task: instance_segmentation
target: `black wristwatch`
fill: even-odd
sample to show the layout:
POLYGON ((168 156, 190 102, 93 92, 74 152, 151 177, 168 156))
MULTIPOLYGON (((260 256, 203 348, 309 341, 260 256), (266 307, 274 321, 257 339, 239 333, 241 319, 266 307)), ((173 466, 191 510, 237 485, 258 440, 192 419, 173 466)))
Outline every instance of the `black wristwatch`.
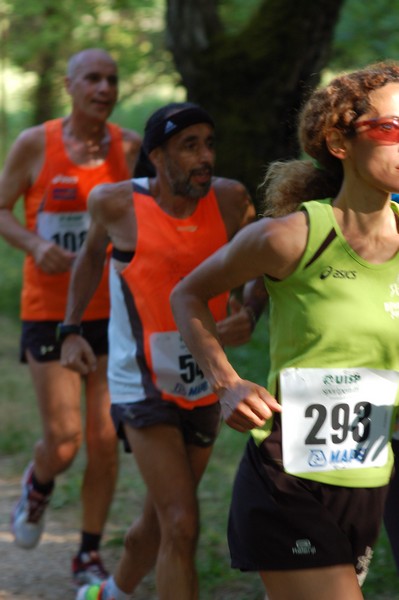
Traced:
POLYGON ((56 337, 57 341, 61 344, 68 335, 73 334, 82 335, 82 325, 71 324, 59 323, 56 329, 56 337))

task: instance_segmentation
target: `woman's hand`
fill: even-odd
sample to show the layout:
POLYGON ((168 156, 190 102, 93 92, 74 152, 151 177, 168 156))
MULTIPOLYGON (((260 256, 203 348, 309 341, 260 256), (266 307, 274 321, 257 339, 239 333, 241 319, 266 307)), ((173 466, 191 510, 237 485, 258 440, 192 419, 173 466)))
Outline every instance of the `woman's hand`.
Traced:
POLYGON ((220 401, 222 411, 222 415, 227 424, 234 429, 241 432, 245 432, 250 430, 255 427, 262 427, 268 419, 272 416, 273 412, 281 412, 281 406, 273 396, 263 387, 250 381, 240 379, 229 387, 222 387, 216 391, 220 401))

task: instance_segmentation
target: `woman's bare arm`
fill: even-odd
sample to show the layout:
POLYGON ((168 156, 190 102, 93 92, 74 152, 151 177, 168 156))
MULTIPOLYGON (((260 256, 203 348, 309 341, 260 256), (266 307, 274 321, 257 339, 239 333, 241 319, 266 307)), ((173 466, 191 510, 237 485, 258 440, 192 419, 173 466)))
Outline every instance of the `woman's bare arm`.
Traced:
POLYGON ((307 237, 306 221, 303 215, 297 214, 281 220, 263 220, 246 227, 229 243, 205 261, 177 285, 170 297, 175 320, 184 340, 210 384, 220 399, 225 420, 232 427, 240 431, 245 431, 256 426, 262 426, 274 411, 281 411, 280 406, 264 387, 242 379, 229 362, 220 342, 217 331, 208 303, 211 298, 227 290, 234 289, 252 279, 256 279, 265 273, 281 279, 290 274, 295 268, 304 250, 307 237))

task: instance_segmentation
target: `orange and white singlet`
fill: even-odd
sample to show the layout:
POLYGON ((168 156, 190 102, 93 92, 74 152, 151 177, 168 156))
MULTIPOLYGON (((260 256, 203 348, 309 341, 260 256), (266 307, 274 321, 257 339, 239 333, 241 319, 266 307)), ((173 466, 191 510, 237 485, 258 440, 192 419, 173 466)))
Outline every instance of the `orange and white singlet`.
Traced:
MULTIPOLYGON (((184 343, 176 327, 169 301, 170 293, 177 283, 204 260, 228 241, 225 227, 213 189, 199 201, 194 213, 187 218, 178 219, 164 213, 148 190, 146 178, 133 180, 133 199, 138 231, 136 251, 119 274, 111 261, 110 275, 111 313, 109 329, 109 344, 108 380, 113 403, 127 403, 150 399, 164 399, 189 409, 214 403, 218 400, 184 343)), ((210 308, 216 321, 226 317, 228 293, 210 300, 210 308)))
MULTIPOLYGON (((37 232, 44 239, 55 242, 62 247, 77 253, 85 238, 89 224, 89 216, 87 210, 87 197, 92 188, 99 184, 126 180, 131 176, 123 151, 121 129, 113 124, 106 124, 111 138, 108 155, 99 166, 87 167, 75 164, 67 155, 62 138, 62 118, 45 122, 45 157, 42 169, 37 179, 25 195, 24 201, 26 226, 29 230, 37 232)), ((47 320, 62 320, 64 317, 70 273, 46 274, 36 266, 32 257, 28 255, 25 259, 21 307, 21 319, 26 320, 42 321, 47 320)), ((84 315, 83 320, 89 320, 109 318, 108 268, 106 268, 101 282, 84 315)))

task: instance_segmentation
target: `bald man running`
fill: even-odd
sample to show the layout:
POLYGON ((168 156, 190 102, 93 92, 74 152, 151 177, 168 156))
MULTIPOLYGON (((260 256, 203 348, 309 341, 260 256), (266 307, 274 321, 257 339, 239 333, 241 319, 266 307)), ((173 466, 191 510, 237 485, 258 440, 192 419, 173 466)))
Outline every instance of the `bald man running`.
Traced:
POLYGON ((22 325, 21 360, 28 363, 42 423, 42 437, 35 445, 33 457, 23 476, 21 496, 14 507, 11 520, 15 543, 29 550, 37 545, 43 532, 45 511, 49 503, 56 477, 71 465, 82 443, 86 441, 87 462, 84 472, 81 492, 82 508, 82 526, 80 547, 72 562, 73 577, 77 585, 102 581, 107 575, 99 554, 100 542, 114 490, 117 474, 117 442, 109 412, 110 403, 106 377, 108 346, 107 332, 109 312, 107 273, 105 268, 100 286, 83 316, 82 329, 97 355, 98 369, 83 378, 85 393, 85 419, 83 423, 81 411, 81 395, 82 377, 60 365, 60 340, 71 331, 61 328, 57 337, 57 324, 63 319, 71 267, 88 230, 87 196, 94 185, 123 180, 130 176, 137 160, 141 139, 137 133, 107 122, 117 100, 118 90, 117 65, 108 53, 100 49, 87 49, 71 57, 64 83, 72 101, 71 113, 64 118, 55 119, 23 131, 12 146, 0 178, 0 233, 9 244, 25 252, 21 313, 22 325), (21 223, 14 215, 13 209, 20 195, 24 197, 25 223, 21 223))

